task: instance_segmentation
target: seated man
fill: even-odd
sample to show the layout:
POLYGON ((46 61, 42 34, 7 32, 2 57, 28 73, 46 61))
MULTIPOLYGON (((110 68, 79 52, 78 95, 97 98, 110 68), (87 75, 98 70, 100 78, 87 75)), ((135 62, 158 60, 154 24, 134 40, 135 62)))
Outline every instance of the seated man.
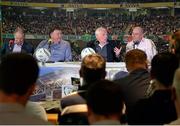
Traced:
POLYGON ((122 114, 123 106, 123 101, 120 89, 118 85, 110 81, 106 80, 101 80, 91 85, 88 90, 87 95, 88 116, 89 123, 93 125, 120 125, 120 118, 122 114))
POLYGON ((6 55, 4 54, 8 54, 14 52, 18 52, 27 53, 32 55, 34 52, 33 46, 24 40, 25 35, 24 34, 23 29, 22 29, 18 27, 18 29, 17 27, 14 33, 14 40, 11 40, 8 42, 3 43, 1 50, 1 56, 6 55))
POLYGON ((126 107, 126 111, 127 113, 129 109, 135 105, 137 101, 141 99, 146 97, 146 91, 148 88, 150 84, 150 75, 147 68, 147 56, 145 52, 141 50, 137 49, 133 49, 126 53, 125 58, 126 67, 129 73, 129 75, 127 75, 123 78, 119 79, 115 81, 121 88, 126 107))
POLYGON ((173 54, 166 52, 162 53, 160 53, 155 56, 152 60, 151 65, 151 72, 152 84, 154 88, 152 90, 151 96, 148 97, 150 98, 143 99, 138 102, 132 110, 132 111, 128 113, 128 123, 131 124, 156 125, 160 125, 167 124, 176 119, 177 117, 175 106, 172 93, 172 88, 173 78, 175 71, 178 67, 179 65, 178 58, 173 54))
POLYGON ((132 33, 132 41, 128 42, 126 46, 126 52, 127 52, 133 49, 138 49, 142 50, 146 53, 148 62, 150 63, 152 59, 157 52, 156 47, 153 41, 144 37, 144 34, 146 33, 144 33, 142 28, 140 27, 134 27, 132 33))
POLYGON ((31 56, 23 53, 12 53, 14 54, 10 54, 3 57, 0 64, 0 116, 0 124, 6 125, 6 124, 10 125, 14 124, 19 125, 21 124, 25 125, 36 124, 36 125, 40 124, 44 125, 49 124, 45 121, 41 119, 29 114, 25 111, 25 107, 30 95, 31 95, 34 90, 36 81, 38 77, 39 71, 38 64, 37 64, 35 59, 31 56))
MULTIPOLYGON (((84 57, 81 64, 80 73, 80 77, 82 77, 83 81, 82 85, 78 91, 79 92, 74 93, 71 95, 65 97, 61 99, 61 104, 62 112, 63 114, 66 109, 71 107, 68 106, 86 105, 82 108, 84 108, 84 110, 83 112, 87 113, 86 100, 86 99, 85 95, 89 87, 92 83, 105 78, 106 74, 105 67, 106 63, 104 59, 104 58, 97 54, 92 54, 84 57)), ((60 120, 60 124, 62 124, 61 122, 60 120)), ((68 122, 65 124, 69 124, 68 122)), ((60 118, 61 120, 61 117, 60 118)))
POLYGON ((118 45, 118 43, 110 41, 106 38, 108 38, 107 31, 105 28, 101 27, 97 28, 95 32, 96 38, 98 40, 88 42, 87 45, 87 47, 90 47, 94 49, 96 53, 100 54, 107 62, 116 62, 121 60, 120 57, 121 47, 119 50, 118 45))
POLYGON ((62 39, 62 32, 59 27, 53 27, 51 30, 49 36, 50 34, 50 39, 48 40, 44 40, 37 46, 36 50, 40 48, 45 48, 49 50, 51 54, 51 56, 49 60, 50 61, 59 62, 57 61, 61 62, 66 61, 71 61, 72 59, 71 48, 70 44, 66 41, 62 39))

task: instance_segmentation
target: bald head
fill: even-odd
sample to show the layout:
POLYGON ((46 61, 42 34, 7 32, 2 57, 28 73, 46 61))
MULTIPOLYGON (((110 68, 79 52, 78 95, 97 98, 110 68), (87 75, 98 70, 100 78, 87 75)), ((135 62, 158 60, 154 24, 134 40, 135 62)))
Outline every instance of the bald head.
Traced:
POLYGON ((135 27, 133 30, 132 35, 133 41, 141 41, 141 39, 142 39, 144 34, 143 33, 143 29, 140 27, 135 27))
POLYGON ((18 27, 18 29, 17 27, 14 33, 14 35, 15 43, 20 44, 22 44, 24 40, 24 34, 23 29, 18 27))

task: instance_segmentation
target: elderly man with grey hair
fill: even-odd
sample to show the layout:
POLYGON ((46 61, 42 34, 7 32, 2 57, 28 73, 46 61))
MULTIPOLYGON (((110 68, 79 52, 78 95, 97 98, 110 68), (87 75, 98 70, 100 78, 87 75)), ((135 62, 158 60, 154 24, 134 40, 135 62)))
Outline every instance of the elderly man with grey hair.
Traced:
POLYGON ((87 43, 87 47, 93 48, 94 49, 96 53, 100 54, 107 62, 116 62, 121 61, 120 56, 121 48, 118 47, 118 43, 117 42, 108 40, 108 33, 106 28, 100 27, 98 28, 97 28, 95 32, 96 40, 91 41, 87 43))

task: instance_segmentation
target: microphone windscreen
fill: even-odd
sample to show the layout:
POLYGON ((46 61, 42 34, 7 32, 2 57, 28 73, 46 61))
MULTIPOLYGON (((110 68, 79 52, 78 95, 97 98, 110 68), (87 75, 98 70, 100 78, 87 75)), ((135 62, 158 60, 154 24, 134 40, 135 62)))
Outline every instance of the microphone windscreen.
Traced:
POLYGON ((10 40, 9 43, 9 45, 12 45, 14 42, 14 40, 10 40))
POLYGON ((52 43, 52 39, 50 39, 49 38, 48 43, 52 43))

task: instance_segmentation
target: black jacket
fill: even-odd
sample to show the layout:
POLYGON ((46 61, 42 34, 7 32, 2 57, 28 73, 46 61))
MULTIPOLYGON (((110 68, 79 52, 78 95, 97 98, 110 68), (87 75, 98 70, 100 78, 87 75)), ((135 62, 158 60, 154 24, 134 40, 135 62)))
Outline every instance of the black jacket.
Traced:
MULTIPOLYGON (((107 62, 117 62, 121 61, 121 58, 120 57, 116 57, 115 53, 114 52, 114 48, 117 47, 118 47, 118 43, 116 41, 112 41, 108 40, 109 43, 107 45, 107 62)), ((87 43, 87 47, 89 47, 95 50, 95 52, 97 52, 96 47, 98 46, 99 42, 96 40, 92 40, 94 41, 91 41, 87 43)))
MULTIPOLYGON (((4 43, 3 44, 3 45, 1 49, 1 56, 5 55, 6 54, 12 53, 14 47, 14 43, 6 42, 4 43)), ((33 55, 34 51, 34 49, 32 45, 26 42, 24 42, 22 46, 21 52, 23 53, 27 53, 33 55)))
POLYGON ((145 69, 139 68, 141 69, 137 69, 129 73, 129 75, 128 75, 123 78, 116 80, 115 83, 119 84, 120 88, 121 88, 124 99, 125 100, 126 108, 127 111, 133 106, 141 99, 145 98, 146 96, 146 92, 150 84, 150 76, 149 72, 145 69))
POLYGON ((176 120, 177 118, 176 110, 174 102, 172 98, 172 91, 170 90, 156 90, 153 95, 146 99, 144 99, 140 100, 128 114, 128 124, 137 125, 161 125, 170 123, 172 121, 176 120))

